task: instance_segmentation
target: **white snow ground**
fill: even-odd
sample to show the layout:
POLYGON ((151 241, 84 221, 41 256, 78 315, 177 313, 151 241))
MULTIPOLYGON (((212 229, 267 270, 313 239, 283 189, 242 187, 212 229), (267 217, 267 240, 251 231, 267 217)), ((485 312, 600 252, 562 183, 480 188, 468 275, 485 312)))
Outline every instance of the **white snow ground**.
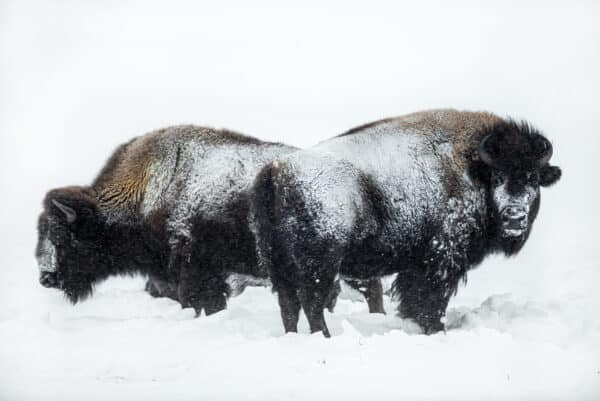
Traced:
POLYGON ((7 1, 0 3, 0 391, 0 400, 271 400, 340 399, 569 400, 600 399, 600 269, 597 255, 600 225, 597 154, 600 149, 598 101, 600 90, 600 4, 593 2, 494 2, 483 8, 479 2, 370 3, 367 9, 355 2, 307 3, 289 10, 277 2, 218 2, 209 6, 198 2, 123 2, 65 1, 49 2, 7 1), (387 316, 368 315, 366 305, 349 292, 339 301, 336 312, 327 316, 333 339, 309 334, 303 318, 298 335, 284 335, 275 298, 266 288, 253 288, 231 301, 228 311, 197 319, 170 300, 152 298, 143 292, 143 278, 114 278, 100 285, 94 298, 71 307, 59 293, 40 287, 33 252, 36 239, 35 224, 44 192, 53 187, 90 182, 114 147, 133 136, 165 125, 190 122, 222 126, 299 146, 310 145, 360 123, 422 109, 448 106, 467 109, 485 109, 530 120, 549 135, 555 146, 554 162, 563 168, 564 178, 554 188, 542 190, 542 207, 531 237, 522 253, 511 260, 493 256, 469 276, 469 282, 450 303, 447 332, 427 337, 393 315, 394 303, 386 298, 387 316))

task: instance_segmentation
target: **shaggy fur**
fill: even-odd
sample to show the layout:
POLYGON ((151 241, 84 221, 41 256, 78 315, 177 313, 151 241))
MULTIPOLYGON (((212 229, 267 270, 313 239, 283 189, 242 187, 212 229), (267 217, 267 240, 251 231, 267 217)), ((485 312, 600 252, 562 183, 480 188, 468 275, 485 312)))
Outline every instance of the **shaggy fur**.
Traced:
MULTIPOLYGON (((177 126, 153 132, 130 141, 117 148, 91 186, 61 188, 50 191, 46 196, 38 225, 38 243, 36 254, 40 268, 40 284, 62 290, 71 302, 77 302, 92 294, 94 284, 112 275, 142 273, 150 276, 145 288, 152 296, 164 296, 180 301, 183 306, 195 308, 196 312, 210 314, 224 309, 231 290, 225 279, 233 272, 253 278, 265 279, 268 273, 258 267, 254 237, 249 228, 248 219, 249 205, 248 192, 256 171, 275 157, 294 151, 292 147, 264 142, 229 131, 190 126, 177 126)), ((370 292, 367 296, 370 304, 379 305, 383 295, 370 292)), ((330 308, 335 302, 335 296, 331 295, 330 308)))
POLYGON ((199 312, 212 313, 225 307, 225 296, 229 291, 224 280, 229 273, 236 272, 252 275, 265 276, 257 270, 254 241, 249 232, 247 220, 247 197, 244 192, 251 185, 252 175, 244 176, 247 169, 257 169, 276 156, 296 149, 284 145, 264 142, 229 131, 190 126, 179 126, 156 131, 123 144, 112 155, 91 186, 59 188, 48 192, 43 204, 44 208, 38 223, 38 243, 36 254, 40 267, 40 281, 44 286, 61 289, 73 304, 91 295, 95 283, 117 274, 145 273, 150 277, 145 289, 154 296, 167 296, 181 301, 184 306, 192 306, 199 312), (224 172, 228 180, 215 178, 210 189, 212 198, 190 198, 197 176, 210 177, 213 171, 224 172), (190 246, 186 255, 177 252, 181 236, 190 246), (211 165, 210 158, 227 160, 223 165, 211 165), (238 155, 238 159, 228 159, 227 153, 238 155), (218 270, 218 280, 211 275, 218 270), (184 234, 175 229, 182 226, 184 234), (176 214, 184 209, 188 214, 176 214))
POLYGON ((490 253, 516 254, 526 242, 540 206, 539 186, 550 186, 560 178, 560 169, 547 163, 551 150, 551 143, 529 125, 499 118, 489 113, 460 112, 452 110, 433 110, 368 124, 306 150, 282 157, 263 168, 254 183, 252 210, 261 265, 269 271, 279 300, 285 332, 296 332, 300 308, 304 309, 312 332, 319 331, 330 336, 322 313, 336 277, 366 280, 397 272, 394 289, 400 299, 399 316, 415 320, 427 334, 444 329, 442 321, 448 302, 469 270, 481 262, 490 253))
POLYGON ((45 239, 56 245, 56 264, 58 268, 54 271, 41 271, 40 280, 45 286, 61 289, 73 304, 91 295, 95 283, 114 275, 143 272, 168 282, 165 268, 168 258, 168 249, 165 238, 140 224, 109 223, 102 217, 95 194, 92 189, 72 187, 50 191, 44 201, 45 209, 39 219, 39 242, 36 254, 39 259, 44 251, 41 245, 45 239), (53 201, 57 201, 75 211, 77 216, 74 222, 69 222, 64 212, 53 201))

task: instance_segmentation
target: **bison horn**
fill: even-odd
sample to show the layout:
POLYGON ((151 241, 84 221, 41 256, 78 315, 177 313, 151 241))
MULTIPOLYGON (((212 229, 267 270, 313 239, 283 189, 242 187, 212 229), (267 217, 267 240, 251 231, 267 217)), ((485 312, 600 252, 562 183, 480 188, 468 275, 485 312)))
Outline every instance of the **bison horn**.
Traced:
POLYGON ((546 148, 543 154, 542 155, 538 160, 538 166, 541 167, 545 166, 549 161, 551 158, 553 153, 553 149, 552 145, 548 142, 546 142, 546 148))
POLYGON ((74 209, 61 203, 60 202, 53 199, 52 202, 61 212, 63 212, 69 224, 73 223, 76 219, 76 213, 74 209))
POLYGON ((494 166, 493 160, 491 156, 485 149, 485 144, 488 139, 489 139, 490 135, 487 135, 481 142, 478 148, 477 152, 481 161, 490 166, 494 166))

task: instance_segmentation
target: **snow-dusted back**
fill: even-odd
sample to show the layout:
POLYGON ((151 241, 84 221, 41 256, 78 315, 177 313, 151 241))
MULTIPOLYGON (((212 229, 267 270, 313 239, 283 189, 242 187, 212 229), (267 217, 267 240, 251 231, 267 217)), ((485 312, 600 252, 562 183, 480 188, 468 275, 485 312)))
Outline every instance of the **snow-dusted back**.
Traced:
MULTIPOLYGON (((597 154, 600 147, 598 102, 600 61, 598 50, 600 3, 591 1, 428 2, 266 2, 96 2, 46 2, 0 1, 0 304, 0 400, 80 401, 85 400, 347 400, 597 400, 600 396, 600 264, 597 257, 600 223, 597 154), (228 127, 266 140, 308 148, 352 127, 382 118, 438 107, 492 111, 499 115, 525 118, 551 138, 555 162, 565 174, 555 188, 541 190, 542 206, 527 244, 516 258, 491 257, 469 274, 469 283, 451 300, 447 317, 448 332, 425 337, 393 314, 397 303, 385 295, 386 316, 370 315, 360 296, 345 289, 334 313, 325 315, 333 338, 309 335, 306 319, 301 315, 298 335, 283 335, 277 300, 268 288, 250 288, 230 300, 228 310, 195 320, 193 311, 167 299, 154 299, 143 291, 143 278, 116 278, 102 283, 91 299, 72 307, 59 292, 40 287, 35 256, 36 222, 46 190, 66 185, 90 183, 116 145, 157 128, 181 124, 228 127)), ((343 224, 348 215, 335 217, 343 224)))
MULTIPOLYGON (((321 234, 345 238, 349 236, 362 208, 360 189, 361 172, 368 174, 383 192, 384 199, 391 199, 394 215, 389 221, 395 226, 385 228, 391 232, 413 232, 424 223, 425 217, 440 214, 441 210, 431 210, 431 205, 438 205, 446 200, 447 194, 442 192, 444 187, 443 182, 445 178, 438 149, 431 149, 430 140, 420 132, 400 132, 394 123, 382 123, 361 132, 328 140, 307 150, 290 154, 277 161, 293 172, 300 185, 314 202, 308 204, 317 219, 327 219, 327 221, 316 221, 316 227, 328 231, 321 234)), ((444 142, 440 150, 445 154, 451 154, 452 146, 451 142, 444 142)))
MULTIPOLYGON (((351 238, 357 242, 371 235, 378 235, 379 240, 394 247, 409 243, 418 243, 423 240, 424 227, 434 225, 441 228, 431 240, 430 246, 434 254, 449 262, 435 265, 436 273, 442 282, 464 270, 467 249, 474 233, 482 229, 481 220, 487 213, 485 188, 473 184, 467 173, 459 171, 463 156, 454 146, 462 146, 463 139, 456 132, 446 131, 439 127, 430 128, 430 121, 439 118, 456 118, 457 112, 452 110, 438 110, 377 123, 349 134, 327 140, 306 150, 289 154, 276 161, 280 175, 293 175, 292 186, 299 186, 306 199, 306 207, 314 220, 317 235, 346 243, 351 238), (369 216, 362 215, 370 210, 362 193, 365 175, 373 180, 386 204, 385 226, 380 230, 369 216), (451 181, 461 190, 453 195, 449 189, 451 181), (448 275, 452 269, 456 274, 448 275)), ((293 229, 297 224, 293 216, 285 223, 293 229)), ((478 125, 478 117, 470 116, 471 124, 478 125)), ((513 197, 504 196, 507 200, 514 201, 513 197)), ((424 264, 433 263, 432 258, 424 264)))
MULTIPOLYGON (((239 200, 240 193, 247 192, 260 168, 272 160, 287 153, 294 152, 295 148, 277 143, 263 143, 249 139, 238 140, 236 135, 209 128, 190 126, 175 126, 148 135, 137 140, 153 143, 149 177, 139 209, 143 217, 164 208, 171 211, 167 224, 169 229, 173 234, 183 237, 190 237, 191 219, 199 215, 206 219, 225 221, 231 218, 226 213, 233 203, 239 200), (232 139, 227 137, 233 135, 232 139)), ((137 142, 130 146, 135 147, 137 142)))

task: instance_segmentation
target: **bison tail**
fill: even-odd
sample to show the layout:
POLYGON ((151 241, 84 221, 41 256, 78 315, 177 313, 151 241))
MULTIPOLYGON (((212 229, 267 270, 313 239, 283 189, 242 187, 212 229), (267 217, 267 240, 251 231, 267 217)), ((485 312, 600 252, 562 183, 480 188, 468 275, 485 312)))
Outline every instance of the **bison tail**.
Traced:
POLYGON ((250 204, 251 209, 250 218, 250 226, 256 240, 257 253, 260 272, 265 275, 270 275, 272 271, 273 261, 273 250, 277 237, 275 228, 277 223, 275 220, 276 196, 276 190, 273 175, 275 167, 271 163, 262 169, 255 179, 251 195, 250 204))

